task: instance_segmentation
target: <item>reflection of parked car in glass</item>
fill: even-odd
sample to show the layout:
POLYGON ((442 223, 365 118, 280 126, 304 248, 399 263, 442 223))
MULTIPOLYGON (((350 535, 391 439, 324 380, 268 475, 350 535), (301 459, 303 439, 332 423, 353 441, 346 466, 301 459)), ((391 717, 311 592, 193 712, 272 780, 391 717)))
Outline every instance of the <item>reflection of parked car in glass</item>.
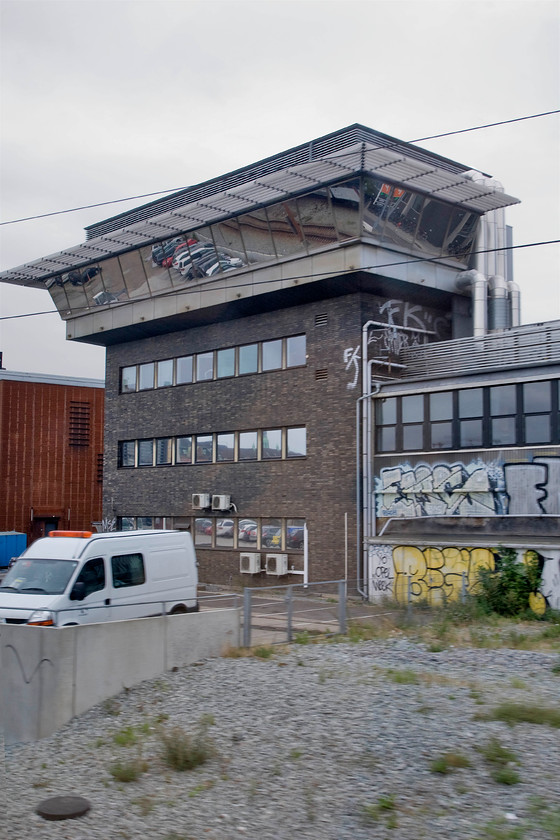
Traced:
POLYGON ((233 537, 234 528, 234 524, 233 520, 225 519, 227 520, 218 520, 217 525, 216 532, 217 536, 233 537))
POLYGON ((197 533, 206 534, 211 534, 212 530, 212 520, 208 519, 197 519, 196 521, 195 528, 197 533))
POLYGON ((69 272, 67 280, 74 286, 83 285, 96 276, 102 271, 98 266, 90 266, 82 272, 75 270, 69 272))
POLYGON ((239 529, 238 538, 240 541, 251 542, 257 542, 257 527, 256 523, 252 522, 245 522, 245 524, 241 525, 239 529))
POLYGON ((261 536, 262 545, 266 547, 280 547, 281 543, 281 529, 277 526, 263 526, 261 536))
POLYGON ((164 259, 172 256, 176 248, 179 244, 184 242, 184 238, 180 236, 167 241, 153 245, 151 254, 153 262, 158 265, 162 265, 164 259))
POLYGON ((297 526, 289 526, 287 530, 286 543, 286 547, 289 548, 299 549, 303 548, 304 542, 304 528, 297 526))

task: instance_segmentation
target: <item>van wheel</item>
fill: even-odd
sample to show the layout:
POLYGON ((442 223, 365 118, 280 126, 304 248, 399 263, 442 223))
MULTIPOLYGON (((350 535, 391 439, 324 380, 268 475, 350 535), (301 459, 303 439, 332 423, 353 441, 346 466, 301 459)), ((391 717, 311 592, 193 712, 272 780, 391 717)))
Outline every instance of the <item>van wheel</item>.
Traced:
POLYGON ((79 626, 77 622, 72 622, 61 625, 65 627, 72 626, 79 626))
POLYGON ((187 613, 187 609, 185 605, 181 604, 174 606, 169 613, 170 615, 183 614, 187 613))

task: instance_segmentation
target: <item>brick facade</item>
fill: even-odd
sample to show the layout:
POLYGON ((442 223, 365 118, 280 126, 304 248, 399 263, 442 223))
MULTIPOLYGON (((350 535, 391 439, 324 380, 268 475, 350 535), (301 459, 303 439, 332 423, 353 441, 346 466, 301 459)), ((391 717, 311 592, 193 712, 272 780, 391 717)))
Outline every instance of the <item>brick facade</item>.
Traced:
POLYGON ((0 531, 13 530, 27 534, 28 543, 54 527, 79 530, 92 528, 92 523, 101 519, 104 400, 104 388, 32 380, 26 373, 18 380, 15 374, 0 375, 0 432, 2 444, 0 531))

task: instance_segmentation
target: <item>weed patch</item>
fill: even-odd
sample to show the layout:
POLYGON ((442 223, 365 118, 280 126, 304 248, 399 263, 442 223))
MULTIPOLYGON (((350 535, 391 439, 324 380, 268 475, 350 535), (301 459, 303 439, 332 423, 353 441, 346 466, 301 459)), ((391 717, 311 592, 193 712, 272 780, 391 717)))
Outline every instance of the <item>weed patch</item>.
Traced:
POLYGON ((212 748, 207 738, 205 727, 201 727, 195 735, 191 735, 179 727, 175 727, 170 730, 160 734, 162 746, 162 759, 169 768, 181 772, 193 769, 205 763, 212 756, 212 748))
POLYGON ((434 773, 447 774, 457 769, 471 767, 471 762, 467 757, 460 753, 447 752, 433 760, 430 765, 430 770, 434 773))
POLYGON ((547 725, 556 728, 560 728, 560 709, 511 702, 501 704, 488 712, 480 713, 474 717, 477 719, 501 721, 511 726, 521 723, 527 723, 535 725, 547 725))

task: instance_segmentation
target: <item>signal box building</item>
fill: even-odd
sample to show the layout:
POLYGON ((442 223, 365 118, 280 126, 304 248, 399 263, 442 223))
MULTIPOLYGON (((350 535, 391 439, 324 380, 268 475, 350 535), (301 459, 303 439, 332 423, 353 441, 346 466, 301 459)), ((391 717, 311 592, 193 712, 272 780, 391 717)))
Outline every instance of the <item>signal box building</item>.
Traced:
MULTIPOLYGON (((558 451, 558 348, 531 379, 550 381, 550 409, 534 410, 536 430, 514 439, 488 430, 491 417, 507 428, 513 414, 495 414, 492 365, 504 335, 521 347, 529 333, 520 326, 519 292, 511 276, 504 208, 516 202, 491 176, 356 124, 246 167, 89 227, 86 243, 2 274, 2 281, 48 287, 67 328, 67 339, 103 345, 107 351, 105 437, 104 516, 116 517, 119 527, 191 528, 197 544, 201 581, 269 583, 338 579, 347 574, 369 596, 380 564, 379 532, 388 520, 418 520, 438 514, 485 517, 534 513, 535 498, 508 504, 496 488, 492 510, 484 502, 443 506, 414 497, 407 483, 424 462, 458 471, 460 440, 471 450, 461 474, 464 496, 471 463, 501 461, 504 446, 516 446, 516 457, 550 470, 558 451), (434 382, 431 365, 441 346, 447 360, 471 358, 476 370, 460 365, 434 382), (472 392, 467 417, 460 379, 464 372, 472 392), (409 408, 409 397, 423 395, 423 415, 409 408), (426 403, 430 390, 453 395, 426 403)), ((520 395, 513 422, 521 429, 526 402, 542 393, 538 386, 523 392, 527 365, 522 351, 507 363, 507 379, 520 395)), ((551 502, 544 512, 537 502, 539 515, 559 514, 551 502)))

